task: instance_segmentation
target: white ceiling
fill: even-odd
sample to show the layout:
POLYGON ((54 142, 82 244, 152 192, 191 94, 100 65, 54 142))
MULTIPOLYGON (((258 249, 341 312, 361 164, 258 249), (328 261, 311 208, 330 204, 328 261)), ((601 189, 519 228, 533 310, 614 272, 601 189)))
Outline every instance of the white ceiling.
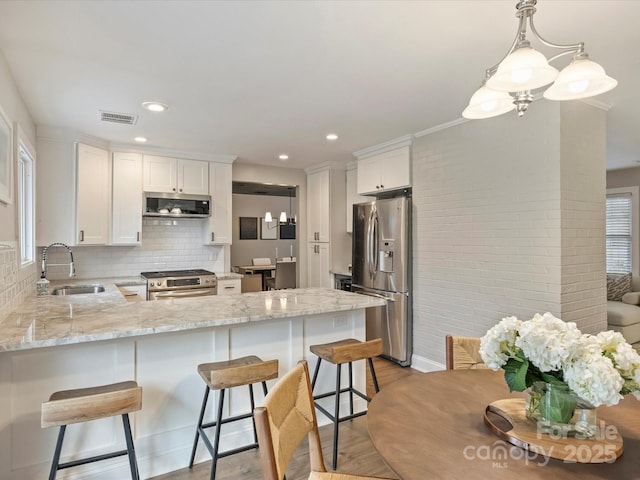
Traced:
MULTIPOLYGON (((0 45, 36 125, 65 127, 120 144, 132 144, 134 135, 147 136, 151 147, 211 154, 235 154, 243 162, 303 168, 328 161, 350 162, 353 151, 455 121, 484 77, 484 70, 502 58, 516 33, 515 0, 483 1, 266 1, 4 1, 0 1, 0 45), (140 115, 136 126, 99 122, 98 109, 140 115), (141 108, 142 101, 156 100, 169 104, 170 111, 155 115, 141 108), (331 131, 341 136, 333 143, 323 138, 331 131), (277 159, 281 152, 291 156, 286 163, 277 159)), ((539 0, 534 21, 539 32, 554 43, 585 42, 586 52, 620 82, 616 90, 595 98, 608 106, 608 168, 618 168, 640 164, 640 91, 637 87, 640 76, 639 34, 640 1, 579 1, 539 0)), ((534 42, 533 46, 549 56, 551 50, 534 42)), ((553 65, 562 67, 568 62, 562 58, 553 65)))

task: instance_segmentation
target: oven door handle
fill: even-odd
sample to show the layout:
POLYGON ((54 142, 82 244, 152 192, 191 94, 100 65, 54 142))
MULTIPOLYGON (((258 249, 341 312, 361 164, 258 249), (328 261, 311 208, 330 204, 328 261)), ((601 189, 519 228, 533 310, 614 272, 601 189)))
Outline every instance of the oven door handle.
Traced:
POLYGON ((204 289, 195 289, 180 291, 156 292, 152 292, 152 296, 155 298, 172 298, 204 296, 212 295, 216 295, 216 290, 212 288, 206 288, 204 289))

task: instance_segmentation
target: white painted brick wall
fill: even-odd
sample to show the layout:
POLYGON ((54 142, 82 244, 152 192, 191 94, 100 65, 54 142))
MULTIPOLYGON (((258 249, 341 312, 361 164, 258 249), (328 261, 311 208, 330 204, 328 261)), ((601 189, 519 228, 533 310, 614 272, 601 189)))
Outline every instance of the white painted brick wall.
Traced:
POLYGON ((18 306, 24 299, 28 295, 35 291, 36 273, 35 266, 32 264, 21 270, 18 264, 18 249, 14 242, 10 243, 0 243, 0 320, 18 306))
MULTIPOLYGON (((73 247, 77 278, 92 278, 134 276, 144 271, 171 270, 190 268, 202 268, 216 272, 224 272, 224 250, 222 246, 203 246, 203 220, 199 219, 157 220, 148 218, 143 220, 142 237, 142 246, 83 246, 73 247)), ((52 248, 48 254, 48 263, 68 263, 68 256, 63 248, 52 248)), ((68 267, 48 267, 47 279, 68 279, 68 267)), ((43 249, 38 249, 39 259, 43 249)))
POLYGON ((596 333, 606 328, 606 253, 605 230, 606 166, 606 112, 579 102, 562 103, 561 118, 561 145, 562 237, 562 264, 561 315, 564 320, 576 322, 584 333, 596 333))
POLYGON ((561 141, 560 103, 541 101, 534 104, 524 118, 508 115, 482 121, 468 122, 416 139, 413 149, 414 251, 414 354, 431 362, 444 364, 444 335, 449 334, 480 336, 504 316, 515 315, 526 320, 535 313, 549 311, 558 316, 566 313, 571 321, 582 320, 588 328, 600 327, 606 302, 599 295, 604 277, 603 216, 597 212, 604 200, 605 160, 592 161, 579 152, 563 163, 561 152, 572 151, 573 145, 561 141), (578 177, 570 177, 572 170, 582 170, 578 177), (594 164, 587 168, 582 168, 582 162, 594 164), (588 183, 593 191, 584 193, 588 183), (568 203, 575 196, 577 203, 568 203))

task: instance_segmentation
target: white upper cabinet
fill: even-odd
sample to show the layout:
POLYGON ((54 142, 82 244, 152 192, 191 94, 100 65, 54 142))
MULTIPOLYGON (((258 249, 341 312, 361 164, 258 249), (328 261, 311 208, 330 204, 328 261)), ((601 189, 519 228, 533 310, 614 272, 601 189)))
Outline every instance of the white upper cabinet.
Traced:
POLYGON ((113 154, 112 168, 113 172, 112 203, 112 237, 111 244, 116 245, 137 245, 141 243, 142 215, 143 208, 142 193, 142 155, 138 154, 117 152, 113 154))
POLYGON ((359 151, 353 154, 358 158, 357 193, 361 195, 373 195, 384 192, 406 188, 411 186, 411 149, 412 137, 408 136, 382 145, 359 151))
POLYGON ((361 196, 357 194, 357 179, 358 173, 357 169, 351 169, 346 171, 346 233, 352 233, 353 225, 353 205, 356 204, 372 201, 370 197, 361 196))
POLYGON ((181 193, 207 195, 209 192, 209 176, 208 172, 209 162, 197 160, 189 160, 149 155, 144 155, 143 162, 143 191, 150 192, 181 193))
POLYGON ((209 181, 211 200, 211 215, 208 221, 205 233, 205 244, 232 244, 232 165, 230 164, 212 162, 209 166, 209 181))
POLYGON ((110 205, 110 177, 109 154, 106 150, 83 144, 77 143, 77 179, 76 190, 77 194, 76 223, 76 244, 81 245, 100 245, 109 243, 110 205))
POLYGON ((307 175, 308 215, 308 242, 329 242, 330 238, 330 201, 331 197, 330 186, 330 170, 324 170, 307 175))

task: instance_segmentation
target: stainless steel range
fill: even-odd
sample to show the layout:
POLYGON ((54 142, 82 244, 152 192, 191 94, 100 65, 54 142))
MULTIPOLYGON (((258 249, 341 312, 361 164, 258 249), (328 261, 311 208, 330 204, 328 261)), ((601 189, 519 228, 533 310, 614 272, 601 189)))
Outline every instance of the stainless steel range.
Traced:
POLYGON ((181 298, 213 295, 217 295, 217 279, 215 273, 201 269, 193 269, 191 270, 159 271, 157 272, 142 272, 140 275, 147 279, 147 300, 156 300, 172 298, 181 298))

